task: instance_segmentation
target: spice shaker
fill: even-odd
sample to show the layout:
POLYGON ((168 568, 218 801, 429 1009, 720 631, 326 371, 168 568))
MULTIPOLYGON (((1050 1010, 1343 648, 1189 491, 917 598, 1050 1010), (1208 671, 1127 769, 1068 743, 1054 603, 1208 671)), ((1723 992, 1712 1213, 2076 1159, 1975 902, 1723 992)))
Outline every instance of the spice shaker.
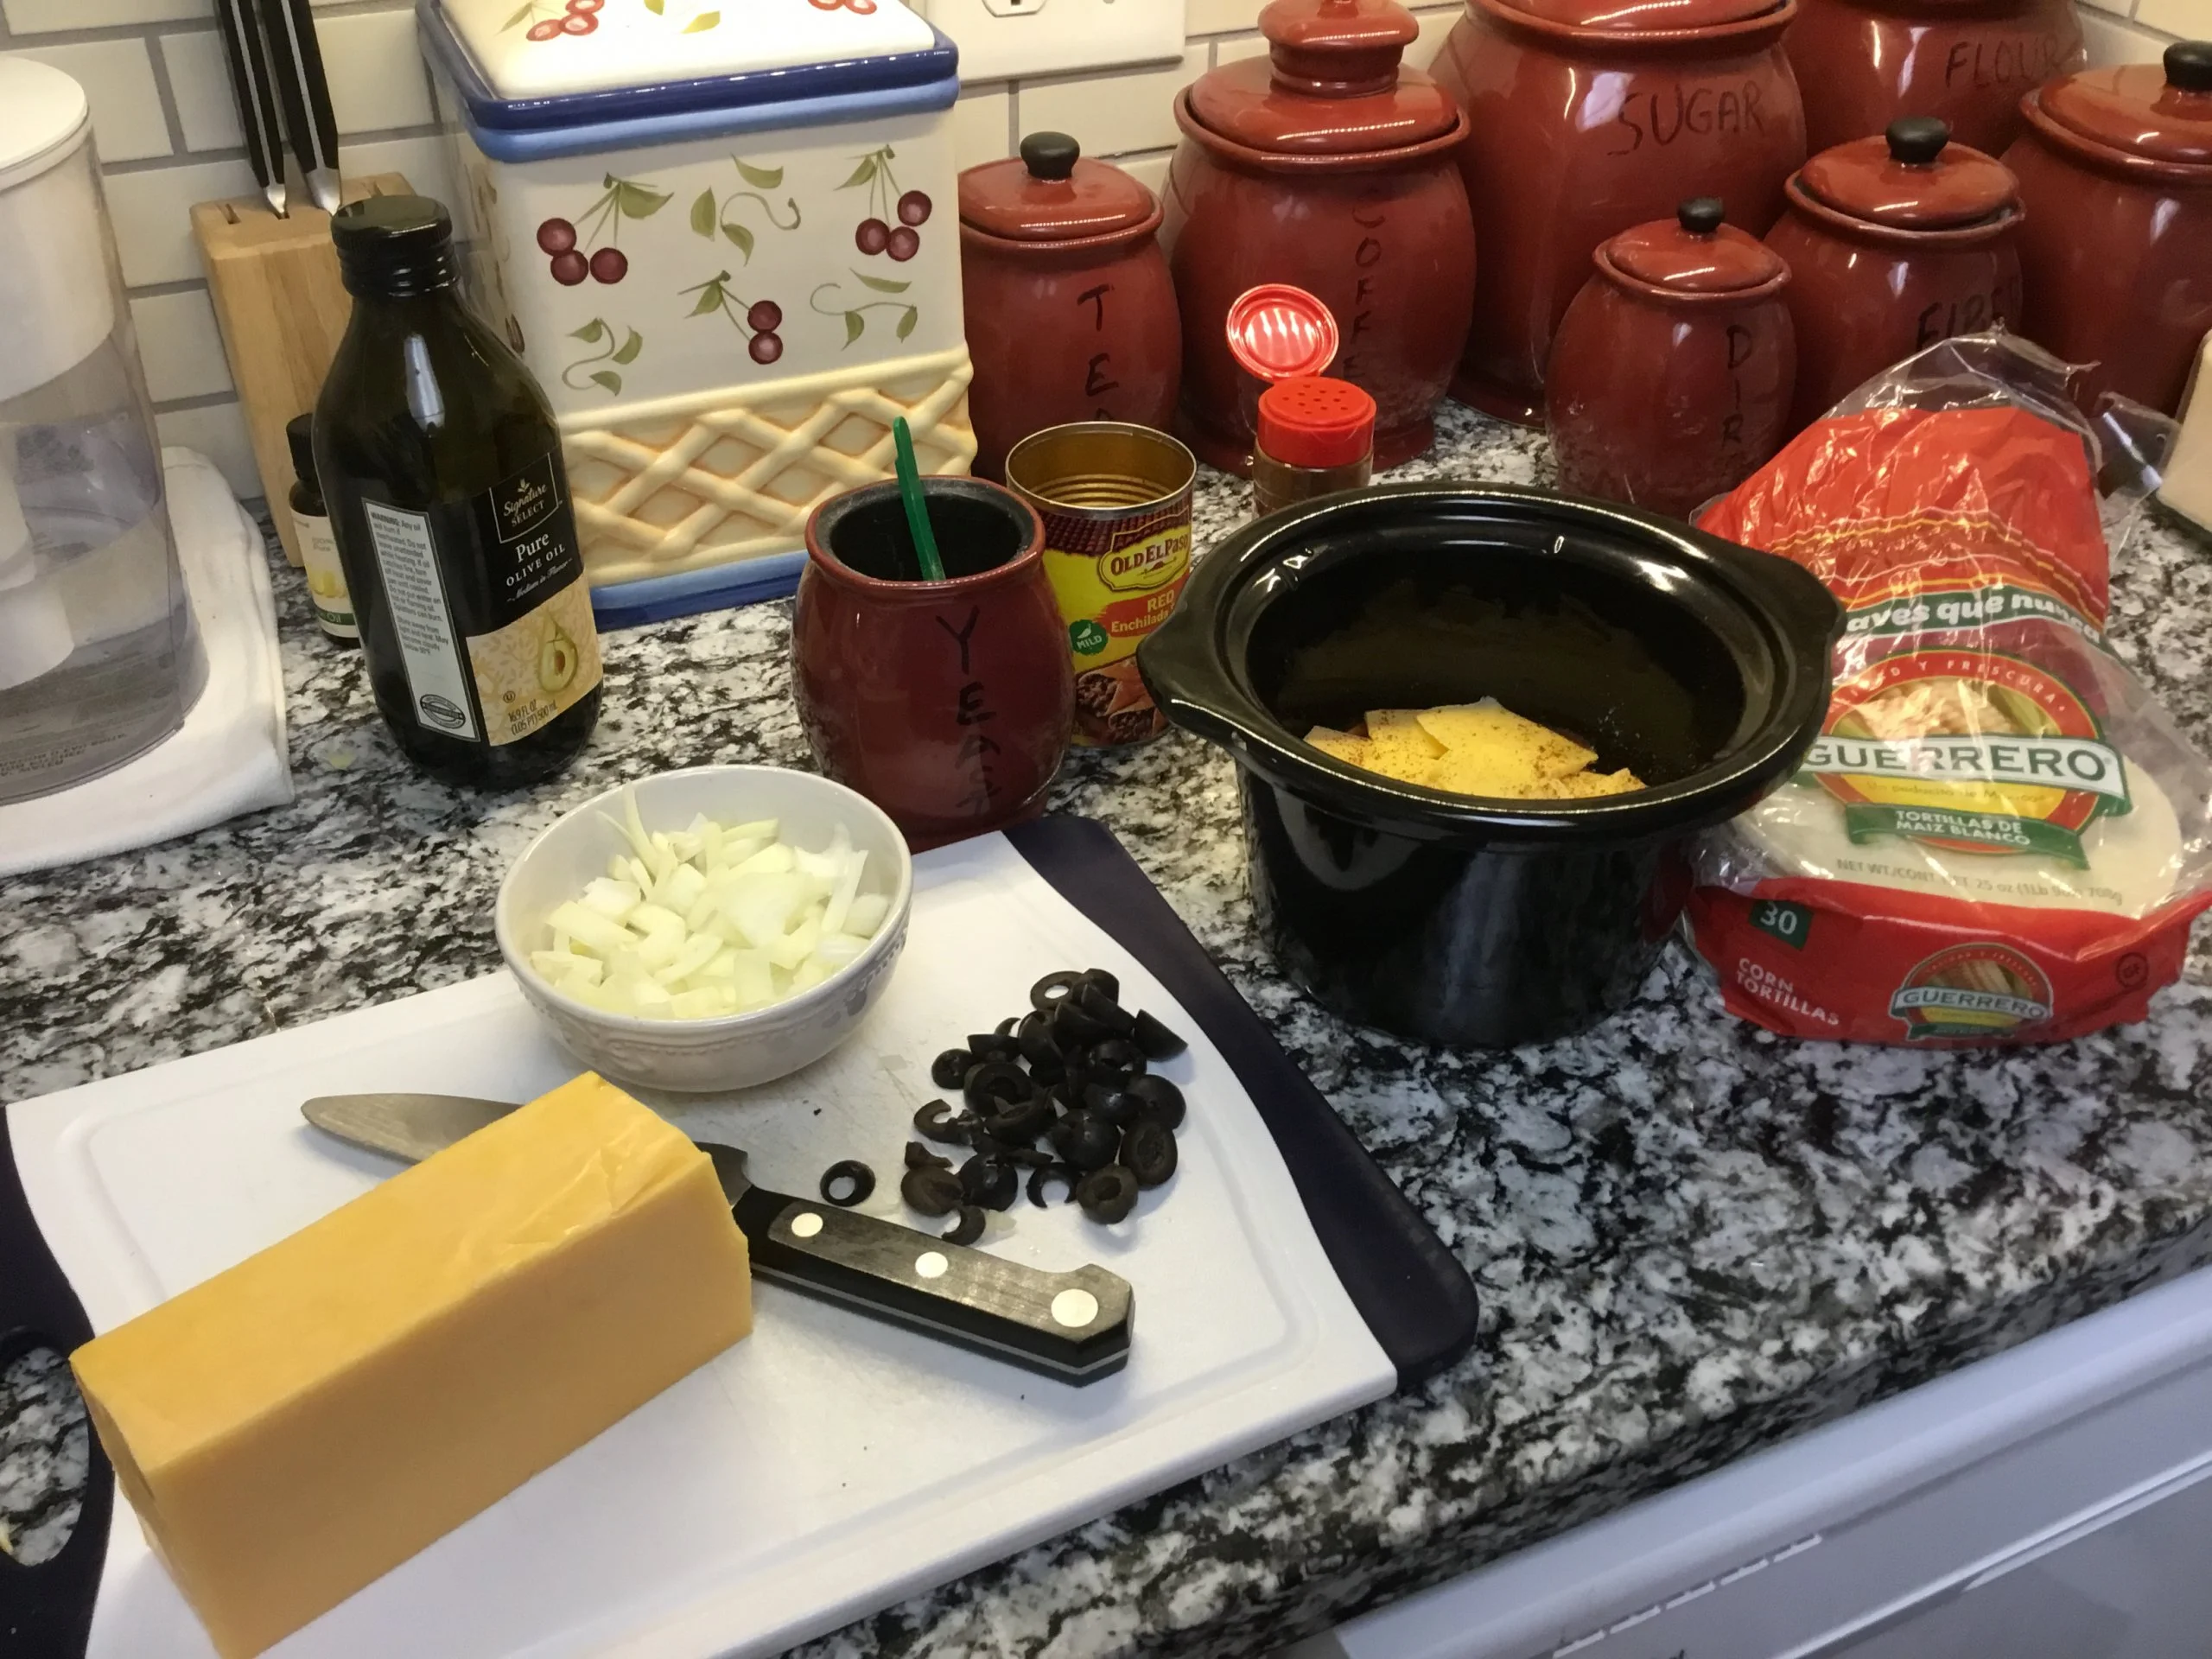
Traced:
POLYGON ((286 436, 296 477, 288 497, 315 619, 325 634, 343 645, 358 647, 359 636, 328 515, 317 479, 313 452, 313 417, 311 412, 300 414, 287 423, 286 436))
POLYGON ((1252 476, 1253 506, 1256 513, 1266 514, 1317 497, 1366 486, 1371 474, 1377 405, 1370 394, 1348 381, 1313 375, 1280 381, 1260 397, 1252 476))

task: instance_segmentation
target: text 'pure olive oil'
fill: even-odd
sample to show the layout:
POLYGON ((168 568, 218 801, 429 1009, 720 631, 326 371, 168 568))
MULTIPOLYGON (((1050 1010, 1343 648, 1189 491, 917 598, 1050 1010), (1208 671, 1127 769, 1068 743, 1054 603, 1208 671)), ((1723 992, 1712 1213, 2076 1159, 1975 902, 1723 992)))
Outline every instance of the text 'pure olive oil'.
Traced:
POLYGON ((405 753, 447 783, 499 787, 531 783, 565 766, 588 741, 601 708, 601 660, 557 430, 543 393, 514 353, 461 303, 448 213, 430 199, 392 195, 353 202, 333 217, 333 235, 353 310, 314 414, 315 454, 378 705, 405 753))

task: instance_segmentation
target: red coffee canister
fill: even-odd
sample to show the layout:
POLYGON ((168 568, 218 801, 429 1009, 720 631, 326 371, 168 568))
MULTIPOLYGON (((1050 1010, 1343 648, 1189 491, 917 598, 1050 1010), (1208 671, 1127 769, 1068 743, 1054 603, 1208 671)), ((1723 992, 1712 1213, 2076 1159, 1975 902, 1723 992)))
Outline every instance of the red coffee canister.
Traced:
POLYGON ((930 476, 922 481, 947 581, 920 581, 897 484, 889 480, 825 500, 810 518, 793 628, 793 687, 802 728, 823 771, 882 806, 918 851, 1035 817, 1069 745, 1074 694, 1066 638, 1042 562, 1043 528, 1035 512, 1006 489, 978 479, 930 476))

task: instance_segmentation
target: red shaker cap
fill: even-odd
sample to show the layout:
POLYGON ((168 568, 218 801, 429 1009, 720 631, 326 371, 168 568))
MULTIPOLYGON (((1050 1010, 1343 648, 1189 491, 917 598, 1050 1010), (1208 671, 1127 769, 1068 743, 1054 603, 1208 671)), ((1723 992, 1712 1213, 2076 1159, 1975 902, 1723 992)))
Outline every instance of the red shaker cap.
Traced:
POLYGON ((1948 124, 1936 117, 1908 116, 1893 119, 1883 135, 1847 142, 1813 156, 1796 177, 1809 197, 1847 217, 1892 229, 1912 231, 1954 230, 1989 221, 2018 207, 2019 187, 2013 174, 1993 156, 1951 140, 1948 124))
POLYGON ((1783 260, 1764 244, 1723 221, 1724 203, 1717 197, 1694 197, 1680 203, 1674 219, 1649 221, 1618 233, 1599 248, 1597 261, 1600 270, 1611 270, 1650 287, 1686 295, 1738 293, 1763 287, 1787 272, 1783 260))
POLYGON ((2185 166, 2212 165, 2212 41, 2183 41, 2166 48, 2161 64, 2095 67, 2058 79, 2030 96, 2050 122, 2097 144, 2157 162, 2185 166))
POLYGON ((1230 353, 1243 368, 1265 382, 1318 374, 1333 360, 1339 346, 1338 325, 1325 304, 1307 291, 1287 283, 1264 283, 1246 290, 1230 305, 1224 327, 1230 353))
POLYGON ((1065 134, 1041 130, 1023 137, 1019 156, 963 170, 957 180, 961 222, 973 229, 1003 238, 1033 243, 1065 242, 1116 233, 1147 231, 1158 223, 1160 209, 1152 192, 1135 178, 1112 165, 1081 157, 1077 140, 1065 134))
POLYGON ((1262 453, 1286 464, 1311 468, 1333 467, 1356 461, 1371 452, 1377 407, 1371 395, 1349 381, 1305 375, 1281 381, 1262 391, 1258 403, 1256 443, 1262 453))

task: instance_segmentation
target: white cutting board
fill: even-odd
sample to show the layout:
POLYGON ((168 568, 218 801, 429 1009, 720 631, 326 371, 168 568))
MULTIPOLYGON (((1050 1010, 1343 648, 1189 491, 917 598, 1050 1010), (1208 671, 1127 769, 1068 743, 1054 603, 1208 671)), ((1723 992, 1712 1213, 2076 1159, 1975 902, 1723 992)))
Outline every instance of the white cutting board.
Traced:
MULTIPOLYGON (((1097 1261, 1135 1287, 1132 1356, 1122 1373, 1077 1389, 762 1282, 753 1335, 270 1652, 281 1659, 418 1659, 772 1654, 1392 1389, 1395 1373, 1328 1266, 1274 1143, 1231 1071, 1154 979, 1044 881, 1001 836, 989 836, 918 859, 911 937, 887 995, 850 1045, 801 1075, 717 1103, 655 1098, 682 1128, 746 1147, 760 1185, 809 1194, 830 1162, 859 1156, 880 1177, 867 1211, 913 1224, 895 1194, 912 1110, 937 1095, 927 1071, 934 1053, 1026 1007, 1030 983, 1058 968, 1104 966, 1121 976, 1123 998, 1192 1038, 1190 1052, 1160 1067, 1189 1097, 1179 1173, 1118 1228, 1098 1227, 1066 1204, 995 1216, 982 1247, 1051 1269, 1097 1261)), ((397 1166, 305 1126, 298 1104, 318 1093, 414 1090, 525 1100, 575 1072, 503 974, 10 1107, 9 1129, 32 1211, 98 1330, 107 1330, 361 1193, 397 1166)), ((212 1648, 119 1500, 89 1649, 95 1659, 210 1659, 212 1648)))

